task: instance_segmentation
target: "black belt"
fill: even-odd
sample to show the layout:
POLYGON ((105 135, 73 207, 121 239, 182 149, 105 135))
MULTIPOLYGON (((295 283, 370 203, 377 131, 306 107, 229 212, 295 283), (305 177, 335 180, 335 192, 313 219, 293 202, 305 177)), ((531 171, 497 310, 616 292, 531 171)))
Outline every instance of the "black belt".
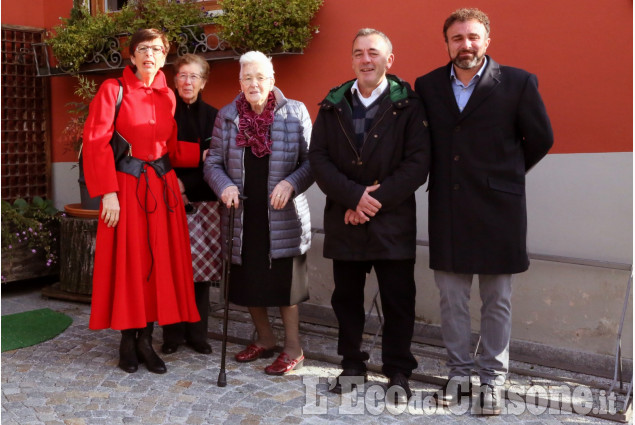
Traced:
POLYGON ((147 235, 147 239, 151 260, 151 265, 146 280, 149 280, 153 268, 154 258, 150 241, 149 215, 156 211, 158 204, 155 196, 149 188, 147 172, 148 167, 152 168, 163 183, 163 199, 169 213, 173 213, 175 208, 178 204, 178 199, 172 188, 169 187, 165 176, 172 168, 168 155, 165 155, 153 161, 144 161, 132 156, 126 156, 118 160, 115 165, 116 170, 133 176, 137 178, 137 187, 135 191, 137 200, 140 206, 146 215, 147 235), (143 173, 146 183, 143 203, 141 200, 138 193, 140 178, 143 173), (152 199, 153 205, 148 208, 149 195, 152 199), (174 201, 171 204, 170 197, 174 201))
POLYGON ((168 172, 173 169, 172 168, 168 155, 165 155, 153 161, 144 161, 132 156, 125 156, 115 163, 115 167, 117 171, 123 172, 131 175, 137 178, 139 178, 144 169, 144 165, 147 165, 153 168, 159 177, 163 177, 168 172))

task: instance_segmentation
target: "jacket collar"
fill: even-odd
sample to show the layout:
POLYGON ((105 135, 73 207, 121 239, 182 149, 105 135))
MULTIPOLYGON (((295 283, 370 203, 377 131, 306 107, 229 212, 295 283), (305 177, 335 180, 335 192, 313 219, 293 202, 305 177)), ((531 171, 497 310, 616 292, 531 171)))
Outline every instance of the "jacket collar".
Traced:
MULTIPOLYGON (((208 120, 207 111, 205 107, 203 107, 204 103, 201 92, 199 92, 196 100, 192 104, 188 104, 181 98, 176 89, 173 90, 176 100, 175 117, 178 120, 188 116, 194 119, 194 122, 197 127, 199 136, 204 137, 206 126, 211 125, 207 122, 208 120)), ((181 129, 179 126, 179 138, 181 133, 181 129)), ((213 122, 210 124, 213 126, 213 122)))
POLYGON ((171 90, 173 90, 176 100, 176 102, 177 108, 181 108, 186 107, 189 105, 195 106, 197 107, 201 105, 202 99, 201 93, 200 91, 195 101, 191 104, 187 104, 180 96, 177 89, 175 88, 171 90))
MULTIPOLYGON (((284 95, 280 89, 274 86, 272 91, 276 100, 276 106, 274 110, 274 114, 288 102, 288 99, 284 95)), ((236 102, 242 94, 237 95, 229 106, 226 116, 227 119, 237 122, 238 118, 238 112, 236 106, 236 102)))
POLYGON ((490 96, 496 87, 501 82, 500 75, 501 73, 499 64, 494 61, 488 56, 488 63, 483 73, 461 115, 462 117, 466 117, 473 111, 486 99, 490 96))
POLYGON ((487 64, 467 104, 462 112, 459 111, 451 86, 450 75, 450 67, 454 65, 450 62, 446 67, 446 76, 449 83, 444 85, 445 97, 449 103, 450 109, 462 120, 477 108, 483 101, 489 97, 497 86, 501 81, 501 74, 500 65, 489 56, 487 56, 487 64))
MULTIPOLYGON (((135 74, 131 65, 129 65, 124 69, 123 76, 123 80, 128 90, 146 89, 141 80, 139 80, 135 74)), ((150 87, 153 90, 160 93, 168 93, 170 90, 167 85, 166 79, 164 74, 160 69, 156 75, 150 87)))
MULTIPOLYGON (((391 74, 387 74, 386 77, 389 84, 389 94, 391 102, 397 104, 408 97, 409 93, 409 84, 395 75, 391 74)), ((328 94, 321 105, 328 104, 334 105, 338 104, 346 99, 347 93, 350 93, 351 88, 356 80, 354 79, 346 82, 330 90, 328 94)))

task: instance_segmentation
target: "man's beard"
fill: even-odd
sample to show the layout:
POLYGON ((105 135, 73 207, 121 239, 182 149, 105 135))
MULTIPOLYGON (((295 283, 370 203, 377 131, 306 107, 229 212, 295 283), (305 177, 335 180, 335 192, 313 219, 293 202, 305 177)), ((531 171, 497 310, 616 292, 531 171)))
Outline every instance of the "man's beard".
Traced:
POLYGON ((472 59, 460 59, 461 53, 465 53, 465 51, 461 51, 457 55, 452 61, 457 67, 461 69, 468 70, 473 68, 479 65, 483 61, 483 56, 478 56, 476 52, 469 51, 473 55, 472 59))

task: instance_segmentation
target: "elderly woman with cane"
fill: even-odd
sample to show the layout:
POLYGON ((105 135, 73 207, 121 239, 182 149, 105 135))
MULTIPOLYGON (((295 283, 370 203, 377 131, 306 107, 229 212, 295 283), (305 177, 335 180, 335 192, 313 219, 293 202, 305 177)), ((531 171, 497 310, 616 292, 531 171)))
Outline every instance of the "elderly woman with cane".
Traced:
MULTIPOLYGON (((228 291, 231 303, 248 307, 257 332, 257 339, 244 350, 235 355, 237 362, 248 362, 272 356, 277 341, 268 320, 267 307, 276 306, 280 308, 285 334, 283 351, 272 364, 265 368, 265 373, 272 375, 283 375, 302 366, 304 358, 299 337, 299 318, 297 304, 308 299, 306 253, 310 246, 310 221, 308 204, 304 192, 313 182, 307 155, 312 125, 304 103, 286 98, 275 85, 273 64, 262 52, 250 51, 241 56, 239 77, 241 92, 234 100, 219 111, 213 131, 211 147, 204 166, 205 179, 227 208, 221 208, 222 240, 233 239, 232 253, 224 252, 231 264, 231 281, 228 291), (229 235, 229 209, 233 205, 236 210, 233 235, 229 235)), ((223 242, 223 251, 228 249, 223 242)))

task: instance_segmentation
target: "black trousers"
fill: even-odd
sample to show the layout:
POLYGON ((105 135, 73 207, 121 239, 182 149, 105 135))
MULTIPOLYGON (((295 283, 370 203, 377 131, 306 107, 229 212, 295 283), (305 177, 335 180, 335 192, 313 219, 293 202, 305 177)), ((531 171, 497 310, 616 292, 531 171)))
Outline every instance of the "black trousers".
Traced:
POLYGON ((209 295, 211 283, 208 281, 203 282, 194 282, 195 299, 197 307, 201 320, 197 322, 182 322, 163 326, 163 342, 171 344, 196 343, 206 343, 208 338, 209 295))
POLYGON ((364 299, 364 288, 367 274, 374 268, 377 276, 384 319, 384 325, 382 337, 382 371, 388 378, 399 372, 408 377, 417 366, 417 362, 411 352, 410 347, 414 329, 416 288, 414 278, 414 259, 404 260, 343 261, 333 260, 333 266, 335 288, 330 301, 339 323, 338 354, 342 356, 342 367, 366 370, 365 361, 369 358, 368 353, 361 351, 362 336, 365 322, 364 299))

